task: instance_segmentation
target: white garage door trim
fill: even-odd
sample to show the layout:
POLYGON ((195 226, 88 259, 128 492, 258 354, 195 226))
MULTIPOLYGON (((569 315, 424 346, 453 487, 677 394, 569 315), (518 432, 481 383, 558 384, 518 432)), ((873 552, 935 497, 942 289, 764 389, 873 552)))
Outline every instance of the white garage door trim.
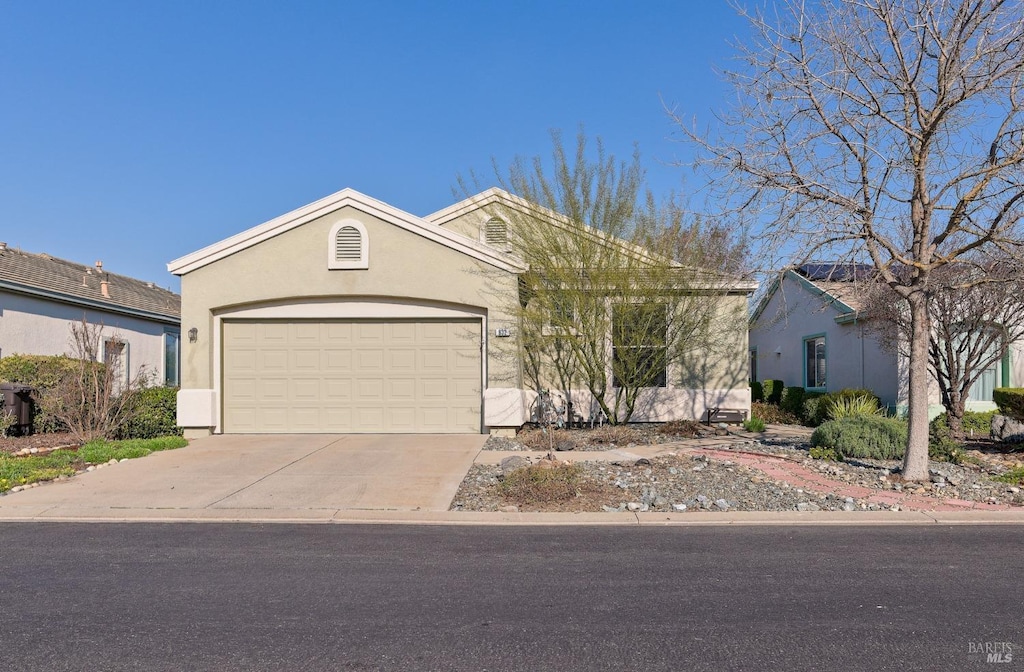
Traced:
POLYGON ((484 309, 469 307, 425 303, 410 303, 395 299, 338 301, 334 299, 266 304, 216 311, 213 317, 212 331, 213 339, 213 361, 216 422, 214 433, 219 434, 224 432, 222 362, 223 347, 222 338, 224 320, 269 319, 320 320, 333 319, 448 319, 459 320, 472 319, 480 321, 481 351, 481 386, 486 389, 487 374, 488 332, 487 317, 484 309))

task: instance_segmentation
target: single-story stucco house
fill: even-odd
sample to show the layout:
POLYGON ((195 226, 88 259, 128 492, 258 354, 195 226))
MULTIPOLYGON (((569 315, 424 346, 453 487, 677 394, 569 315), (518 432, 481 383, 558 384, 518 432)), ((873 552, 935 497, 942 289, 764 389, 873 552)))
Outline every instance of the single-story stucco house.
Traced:
MULTIPOLYGON (((866 280, 871 274, 871 266, 845 263, 810 263, 784 272, 771 283, 751 316, 749 341, 751 381, 782 380, 786 386, 800 386, 812 391, 834 391, 849 388, 873 390, 884 405, 899 411, 907 407, 907 362, 894 348, 882 343, 878 331, 871 328, 871 317, 864 307, 866 280)), ((1009 345, 1001 360, 992 365, 970 389, 967 410, 993 410, 992 390, 997 387, 1017 386, 1024 382, 1024 345, 1016 343, 1009 345)), ((943 411, 938 385, 931 379, 929 391, 929 409, 933 417, 943 411)))
POLYGON ((180 295, 151 283, 106 271, 101 262, 89 266, 40 254, 29 253, 0 242, 0 356, 19 354, 36 355, 55 355, 70 354, 71 326, 84 320, 92 325, 102 325, 103 346, 99 356, 104 357, 117 350, 126 379, 134 379, 144 372, 150 384, 176 386, 179 382, 180 360, 180 295))
MULTIPOLYGON (((520 291, 520 277, 528 270, 516 256, 493 206, 515 207, 518 199, 496 188, 425 217, 416 216, 351 189, 346 189, 169 263, 168 269, 181 277, 184 332, 183 383, 178 399, 178 418, 188 437, 216 433, 448 433, 482 433, 514 430, 528 421, 530 400, 516 352, 516 324, 507 307, 520 291)), ((709 407, 750 408, 746 374, 746 332, 743 324, 735 332, 735 355, 705 378, 713 384, 697 390, 665 384, 655 413, 636 420, 661 420, 698 417, 709 407)), ((756 284, 739 280, 716 289, 723 303, 744 307, 756 284)))

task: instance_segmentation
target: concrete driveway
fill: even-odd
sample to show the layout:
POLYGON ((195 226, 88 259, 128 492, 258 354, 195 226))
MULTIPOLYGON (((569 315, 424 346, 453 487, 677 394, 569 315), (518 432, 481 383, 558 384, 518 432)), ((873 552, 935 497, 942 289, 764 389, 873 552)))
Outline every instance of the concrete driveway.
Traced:
POLYGON ((261 518, 322 519, 337 511, 446 511, 459 485, 487 438, 483 435, 223 435, 195 440, 186 448, 157 453, 0 498, 0 517, 7 519, 84 518, 189 518, 200 519, 249 518, 258 510, 261 518))

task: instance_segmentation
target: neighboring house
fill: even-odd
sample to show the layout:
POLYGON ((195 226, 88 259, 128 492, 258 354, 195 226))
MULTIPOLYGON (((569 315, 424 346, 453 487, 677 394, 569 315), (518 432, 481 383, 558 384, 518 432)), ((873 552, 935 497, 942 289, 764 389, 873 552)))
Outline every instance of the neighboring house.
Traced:
POLYGON ((101 360, 115 351, 119 353, 125 379, 133 379, 145 372, 151 384, 178 386, 180 370, 180 296, 155 284, 104 271, 101 262, 88 266, 40 254, 27 253, 0 242, 0 357, 16 354, 45 355, 73 354, 70 347, 71 326, 83 320, 102 327, 101 360))
MULTIPOLYGON (((750 319, 750 380, 782 380, 786 386, 801 386, 812 391, 835 391, 846 388, 870 389, 890 408, 904 410, 907 404, 907 362, 893 347, 883 347, 878 332, 871 328, 870 315, 864 309, 864 280, 870 277, 871 267, 863 264, 810 263, 785 272, 771 283, 750 319)), ((1024 383, 1024 361, 1021 344, 1012 344, 1001 360, 984 373, 971 389, 967 410, 989 410, 995 408, 992 399, 992 388, 1024 383)), ((932 379, 929 390, 930 413, 934 416, 943 411, 937 384, 932 379)))
MULTIPOLYGON (((495 205, 514 206, 521 201, 499 190, 491 190, 421 219, 349 188, 169 263, 168 270, 182 277, 183 329, 191 334, 184 346, 183 385, 178 397, 178 419, 187 434, 305 432, 481 433, 513 430, 527 422, 532 394, 526 389, 516 347, 515 317, 507 313, 510 300, 517 300, 524 264, 511 253, 506 222, 494 217, 495 205)), ((667 386, 653 392, 657 398, 636 421, 700 417, 709 406, 749 409, 749 391, 745 376, 746 334, 742 327, 722 338, 735 337, 734 360, 713 363, 708 385, 699 389, 667 386)), ((725 304, 743 307, 756 284, 737 281, 714 288, 725 304)))

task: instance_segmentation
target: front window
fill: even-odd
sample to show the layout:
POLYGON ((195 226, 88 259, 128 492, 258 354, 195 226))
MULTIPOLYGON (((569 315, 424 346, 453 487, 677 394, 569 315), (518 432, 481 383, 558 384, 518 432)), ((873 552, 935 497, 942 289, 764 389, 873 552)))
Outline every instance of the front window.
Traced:
POLYGON ((751 348, 749 352, 749 381, 754 382, 758 381, 757 360, 757 348, 751 348))
POLYGON ((180 334, 177 332, 166 332, 164 335, 164 385, 172 387, 176 387, 180 386, 180 334))
POLYGON ((619 387, 666 387, 667 381, 667 306, 663 304, 630 305, 615 305, 613 312, 613 385, 619 387))
POLYGON ((826 345, 824 336, 818 336, 804 340, 805 352, 805 387, 822 389, 826 388, 826 345))

